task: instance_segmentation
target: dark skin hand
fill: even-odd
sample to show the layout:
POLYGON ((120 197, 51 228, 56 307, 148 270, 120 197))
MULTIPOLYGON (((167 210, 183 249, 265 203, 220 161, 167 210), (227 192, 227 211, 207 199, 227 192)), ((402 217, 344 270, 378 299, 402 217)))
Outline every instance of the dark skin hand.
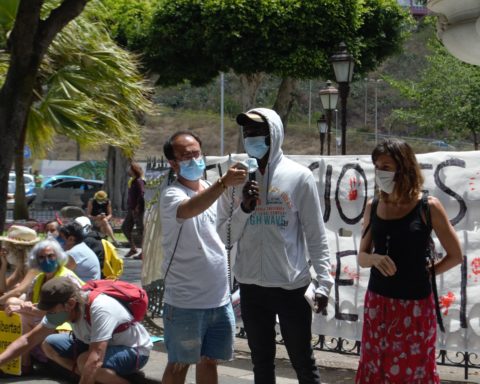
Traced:
POLYGON ((316 313, 320 313, 320 311, 323 315, 327 315, 327 313, 326 308, 328 304, 328 297, 318 293, 315 294, 314 312, 316 313))
POLYGON ((259 191, 258 182, 251 180, 253 181, 247 181, 244 186, 242 190, 242 209, 247 212, 251 212, 255 210, 256 203, 259 196, 259 191))

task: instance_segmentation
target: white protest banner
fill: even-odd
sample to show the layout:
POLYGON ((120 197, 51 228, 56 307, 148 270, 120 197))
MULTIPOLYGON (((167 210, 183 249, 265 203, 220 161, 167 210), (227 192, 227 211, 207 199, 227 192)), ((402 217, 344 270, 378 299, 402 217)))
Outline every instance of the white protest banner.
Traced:
MULTIPOLYGON (((362 220, 367 201, 374 196, 374 168, 369 155, 351 156, 332 156, 328 157, 291 155, 291 159, 311 169, 317 182, 331 253, 332 274, 335 279, 335 285, 331 292, 327 315, 314 315, 313 333, 356 340, 361 340, 363 303, 370 272, 358 266, 356 256, 360 240, 362 220)), ((460 240, 465 257, 463 264, 437 277, 437 285, 446 333, 438 332, 438 346, 442 349, 480 353, 480 305, 478 301, 480 286, 480 232, 476 232, 480 218, 480 157, 478 152, 436 152, 417 156, 425 179, 424 188, 442 202, 460 240)), ((213 182, 226 171, 230 157, 207 157, 207 178, 213 182)), ((232 155, 229 161, 245 160, 246 154, 232 155)), ((436 239, 436 251, 442 254, 443 250, 436 239)))

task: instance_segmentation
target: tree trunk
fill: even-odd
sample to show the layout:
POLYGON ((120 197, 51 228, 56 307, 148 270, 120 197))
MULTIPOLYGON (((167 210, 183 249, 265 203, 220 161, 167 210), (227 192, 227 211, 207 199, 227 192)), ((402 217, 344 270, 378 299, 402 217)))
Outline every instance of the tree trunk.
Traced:
POLYGON ((25 196, 24 175, 24 150, 26 139, 26 132, 27 128, 25 124, 19 139, 16 146, 15 151, 15 162, 16 184, 15 195, 14 212, 13 216, 15 220, 25 220, 29 218, 29 214, 25 196))
POLYGON ((474 147, 475 150, 478 150, 479 149, 478 136, 475 129, 472 130, 473 135, 474 147))
POLYGON ((297 94, 296 87, 297 89, 298 80, 290 77, 285 77, 287 78, 283 78, 278 91, 276 100, 273 108, 279 115, 282 121, 284 129, 286 133, 288 121, 289 115, 293 106, 297 94))
POLYGON ((127 171, 130 161, 124 155, 120 148, 109 146, 107 157, 107 173, 105 183, 107 192, 111 201, 112 209, 117 212, 122 212, 127 210, 127 203, 128 181, 129 177, 127 171))
POLYGON ((64 0, 49 14, 47 18, 41 19, 40 15, 44 0, 20 0, 18 8, 15 23, 9 37, 8 46, 10 53, 10 59, 9 66, 4 83, 0 91, 0 199, 0 233, 3 232, 6 215, 6 199, 8 188, 8 176, 14 157, 14 150, 18 145, 22 131, 25 127, 31 102, 35 80, 41 62, 49 46, 59 31, 82 12, 88 0, 64 0))
MULTIPOLYGON (((239 77, 241 85, 241 92, 242 112, 246 111, 254 107, 258 91, 259 88, 265 76, 265 73, 256 73, 249 75, 240 74, 239 77)), ((239 130, 237 145, 237 153, 244 153, 243 138, 239 130)))

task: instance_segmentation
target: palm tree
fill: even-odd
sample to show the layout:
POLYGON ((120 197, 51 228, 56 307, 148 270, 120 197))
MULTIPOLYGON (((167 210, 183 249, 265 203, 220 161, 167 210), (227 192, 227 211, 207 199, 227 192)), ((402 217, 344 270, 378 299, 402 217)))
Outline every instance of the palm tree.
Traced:
MULTIPOLYGON (((34 93, 34 101, 31 107, 20 145, 16 148, 15 165, 17 176, 14 217, 17 219, 29 217, 25 202, 23 183, 23 147, 27 141, 36 157, 44 154, 46 149, 52 146, 55 135, 61 134, 76 140, 82 146, 95 146, 106 144, 121 148, 127 155, 131 155, 140 142, 140 127, 138 115, 151 109, 151 104, 147 97, 150 89, 140 74, 138 68, 138 58, 115 44, 102 23, 94 18, 93 14, 106 11, 99 2, 93 1, 87 8, 83 14, 71 22, 53 41, 42 63, 34 93)), ((0 52, 0 82, 5 69, 7 52, 0 52)), ((5 18, 0 7, 0 22, 5 18)))

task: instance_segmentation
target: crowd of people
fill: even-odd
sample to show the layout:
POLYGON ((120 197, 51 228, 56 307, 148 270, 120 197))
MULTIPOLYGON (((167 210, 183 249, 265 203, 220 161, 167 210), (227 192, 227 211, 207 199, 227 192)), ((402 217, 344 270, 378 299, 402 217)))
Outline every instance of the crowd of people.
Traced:
MULTIPOLYGON (((160 192, 161 235, 164 256, 162 274, 165 286, 163 314, 164 336, 168 357, 162 380, 164 384, 184 383, 190 365, 196 365, 196 382, 200 384, 218 384, 217 364, 234 358, 235 318, 231 303, 232 285, 239 286, 241 314, 250 349, 255 384, 275 384, 276 322, 300 384, 321 383, 312 347, 312 310, 317 313, 325 312, 334 281, 331 274, 330 253, 316 181, 311 171, 282 155, 283 127, 279 114, 268 108, 255 108, 237 116, 246 152, 254 162, 232 164, 214 183, 204 179, 206 166, 200 137, 191 131, 178 131, 166 141, 163 150, 176 178, 160 192), (313 278, 315 285, 312 307, 304 297, 313 278), (236 248, 235 262, 231 271, 229 251, 234 244, 236 248)), ((359 267, 371 269, 365 298, 361 352, 355 383, 440 383, 435 356, 437 324, 434 277, 460 264, 463 258, 459 241, 440 201, 422 192, 423 177, 413 151, 406 142, 396 139, 388 139, 374 147, 372 158, 378 191, 365 210, 358 259, 359 267), (429 240, 433 229, 446 253, 439 261, 429 258, 429 240)), ((24 227, 12 226, 4 238, 0 256, 0 302, 7 314, 20 313, 25 333, 0 354, 0 365, 21 354, 25 372, 29 371, 30 355, 38 359, 48 359, 81 376, 81 382, 118 383, 128 382, 125 376, 141 368, 147 361, 152 344, 147 332, 118 301, 105 295, 96 298, 90 308, 86 307, 89 292, 80 289, 85 281, 101 278, 102 255, 95 250, 96 236, 109 236, 116 242, 109 223, 112 208, 103 190, 88 205, 88 216, 61 226, 53 222, 47 224, 48 239, 41 241, 34 231, 24 227), (116 333, 117 326, 130 321, 132 325, 116 333), (102 235, 89 235, 93 224, 102 235), (84 312, 90 310, 91 323, 86 321, 84 312), (13 271, 7 275, 7 264, 12 264, 13 271)), ((137 249, 132 230, 135 225, 142 234, 145 205, 143 198, 145 184, 140 166, 133 162, 129 168, 128 211, 122 227, 131 248, 126 256, 144 257, 137 249)))
MULTIPOLYGON (((127 376, 141 369, 147 363, 152 344, 150 336, 143 326, 121 302, 105 294, 91 296, 91 290, 83 289, 85 283, 101 279, 105 260, 105 254, 115 252, 115 245, 119 246, 109 223, 112 212, 108 197, 104 191, 99 191, 88 204, 88 216, 79 216, 64 224, 55 219, 44 224, 43 240, 34 229, 21 225, 10 225, 5 236, 0 237, 0 307, 8 316, 19 314, 22 325, 22 336, 15 340, 0 355, 0 366, 21 355, 21 374, 30 374, 34 362, 45 363, 50 360, 77 376, 82 383, 128 383, 127 376), (107 242, 108 237, 112 239, 113 244, 107 242)), ((143 190, 134 197, 139 200, 143 198, 143 190)))

